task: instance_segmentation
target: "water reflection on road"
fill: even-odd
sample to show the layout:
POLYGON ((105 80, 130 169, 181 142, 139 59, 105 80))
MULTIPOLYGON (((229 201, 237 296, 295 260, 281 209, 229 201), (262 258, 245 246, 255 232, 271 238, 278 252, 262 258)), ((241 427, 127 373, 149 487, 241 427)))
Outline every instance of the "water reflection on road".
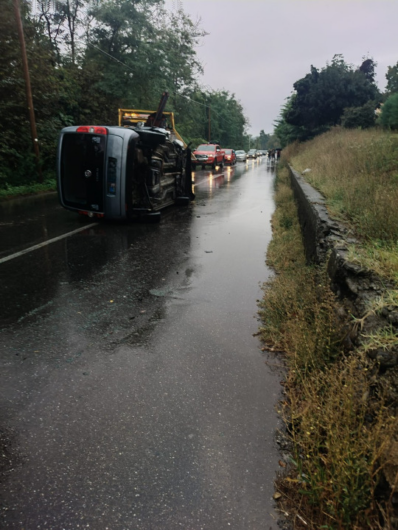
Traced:
MULTIPOLYGON (((0 391, 0 430, 10 442, 2 498, 1 526, 5 528, 49 528, 142 529, 207 528, 211 530, 276 528, 272 504, 273 482, 278 457, 273 437, 278 422, 274 410, 279 394, 278 377, 265 366, 257 338, 256 301, 261 295, 260 285, 270 274, 264 263, 266 247, 271 237, 270 218, 273 208, 273 174, 262 160, 229 168, 194 173, 196 201, 188 207, 167 209, 159 225, 104 223, 0 265, 0 359, 3 379, 0 391)), ((0 236, 9 224, 10 230, 22 231, 16 247, 45 239, 44 228, 53 235, 72 229, 82 221, 72 213, 59 208, 54 197, 2 210, 0 236)), ((4 253, 16 250, 9 236, 4 253)))

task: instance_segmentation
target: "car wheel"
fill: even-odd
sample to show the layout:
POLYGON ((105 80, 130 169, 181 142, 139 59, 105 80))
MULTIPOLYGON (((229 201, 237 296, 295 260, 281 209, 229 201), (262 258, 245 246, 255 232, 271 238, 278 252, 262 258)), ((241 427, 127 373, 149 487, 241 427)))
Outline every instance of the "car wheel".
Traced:
POLYGON ((214 171, 216 168, 216 160, 214 160, 213 165, 212 163, 211 167, 214 171))
POLYGON ((186 206, 190 204, 190 198, 188 197, 182 196, 180 197, 176 197, 175 202, 176 205, 179 206, 186 206))
POLYGON ((219 165, 221 169, 224 167, 224 159, 222 159, 219 165))
POLYGON ((202 165, 201 168, 203 170, 205 170, 205 165, 202 165))

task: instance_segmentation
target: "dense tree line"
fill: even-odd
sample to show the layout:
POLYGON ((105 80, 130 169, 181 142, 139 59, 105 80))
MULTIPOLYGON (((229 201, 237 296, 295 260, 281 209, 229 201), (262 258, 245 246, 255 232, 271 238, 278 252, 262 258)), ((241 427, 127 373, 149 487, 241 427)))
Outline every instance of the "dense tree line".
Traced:
POLYGON ((261 130, 258 137, 250 137, 249 145, 247 149, 267 150, 269 149, 280 148, 280 141, 278 137, 274 134, 268 134, 261 130))
MULTIPOLYGON (((234 95, 224 90, 220 91, 202 88, 199 83, 202 67, 194 49, 206 34, 198 22, 194 22, 181 8, 170 11, 166 9, 163 0, 108 0, 104 2, 93 2, 89 0, 61 0, 57 2, 38 1, 39 11, 34 17, 26 0, 21 0, 21 6, 42 164, 45 176, 54 177, 56 145, 58 134, 62 127, 75 124, 116 124, 118 108, 156 109, 161 93, 168 90, 170 97, 166 110, 175 112, 177 128, 186 141, 195 144, 208 140, 210 120, 210 136, 228 147, 239 148, 247 141, 246 129, 248 124, 241 105, 234 95)), ((0 0, 2 11, 0 22, 0 111, 2 118, 0 125, 0 188, 27 183, 37 178, 29 126, 20 49, 12 0, 0 0)))
POLYGON ((335 55, 330 63, 320 70, 312 66, 308 74, 294 83, 292 96, 288 97, 277 122, 274 133, 280 140, 282 147, 294 141, 304 141, 329 130, 333 126, 340 125, 347 128, 369 128, 378 124, 398 130, 398 65, 389 68, 386 77, 388 82, 384 95, 379 90, 375 81, 375 69, 376 63, 370 58, 365 59, 359 67, 355 67, 346 63, 342 55, 335 55))

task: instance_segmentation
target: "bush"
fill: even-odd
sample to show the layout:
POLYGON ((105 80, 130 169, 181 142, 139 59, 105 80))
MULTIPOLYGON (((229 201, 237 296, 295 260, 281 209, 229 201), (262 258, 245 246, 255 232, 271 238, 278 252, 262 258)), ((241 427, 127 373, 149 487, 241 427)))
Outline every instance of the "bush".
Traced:
POLYGON ((368 101, 365 105, 358 107, 353 107, 345 108, 344 111, 341 122, 343 127, 348 128, 357 128, 364 129, 372 127, 375 125, 375 105, 376 105, 374 101, 368 101))
POLYGON ((379 120, 382 126, 394 130, 398 130, 398 92, 389 97, 383 105, 381 114, 379 120))

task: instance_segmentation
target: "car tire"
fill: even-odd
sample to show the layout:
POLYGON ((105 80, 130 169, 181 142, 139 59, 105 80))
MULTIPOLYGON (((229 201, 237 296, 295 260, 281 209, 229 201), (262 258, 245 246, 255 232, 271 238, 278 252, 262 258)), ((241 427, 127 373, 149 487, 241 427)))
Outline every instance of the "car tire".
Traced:
POLYGON ((190 204, 190 198, 188 197, 176 197, 175 202, 176 205, 179 206, 186 206, 190 204))
POLYGON ((201 169, 204 170, 205 170, 205 168, 206 166, 202 164, 201 169))
POLYGON ((216 168, 217 163, 215 159, 213 163, 211 166, 211 167, 214 171, 216 168))

